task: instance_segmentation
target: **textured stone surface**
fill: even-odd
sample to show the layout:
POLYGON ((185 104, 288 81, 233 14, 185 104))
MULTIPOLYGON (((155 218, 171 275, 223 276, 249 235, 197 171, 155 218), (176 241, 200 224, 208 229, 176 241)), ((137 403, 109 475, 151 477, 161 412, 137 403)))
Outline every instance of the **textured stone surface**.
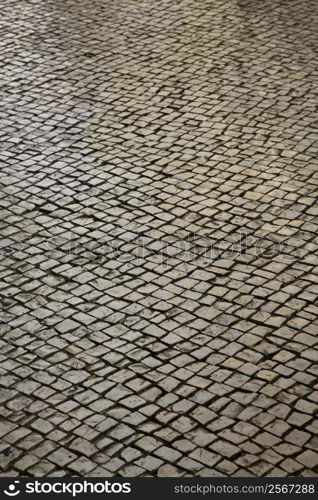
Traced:
POLYGON ((58 476, 204 476, 317 475, 317 323, 318 213, 315 195, 318 186, 317 47, 317 0, 141 0, 44 0, 0 1, 1 62, 4 69, 0 96, 1 176, 1 380, 0 465, 5 475, 58 476))

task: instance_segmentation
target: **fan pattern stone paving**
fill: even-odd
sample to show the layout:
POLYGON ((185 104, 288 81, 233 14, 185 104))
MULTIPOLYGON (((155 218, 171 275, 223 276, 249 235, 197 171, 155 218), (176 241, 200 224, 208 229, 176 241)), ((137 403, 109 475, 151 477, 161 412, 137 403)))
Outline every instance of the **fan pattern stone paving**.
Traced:
POLYGON ((317 476, 317 328, 318 208, 315 194, 318 186, 317 43, 318 6, 316 0, 91 0, 0 0, 1 63, 2 67, 1 98, 1 382, 0 463, 3 475, 56 476, 317 476))

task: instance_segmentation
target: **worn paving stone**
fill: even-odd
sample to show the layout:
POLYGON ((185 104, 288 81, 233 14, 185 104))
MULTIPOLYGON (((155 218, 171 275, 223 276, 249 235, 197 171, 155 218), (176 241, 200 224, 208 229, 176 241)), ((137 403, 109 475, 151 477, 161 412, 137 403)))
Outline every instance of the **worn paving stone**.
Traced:
POLYGON ((316 476, 318 471, 315 413, 317 409, 317 278, 318 262, 317 229, 318 144, 317 109, 317 2, 313 0, 242 0, 235 2, 216 0, 92 0, 13 0, 9 3, 0 0, 1 64, 5 67, 0 98, 1 175, 0 180, 1 237, 0 241, 1 367, 0 475, 128 477, 141 476, 316 476))

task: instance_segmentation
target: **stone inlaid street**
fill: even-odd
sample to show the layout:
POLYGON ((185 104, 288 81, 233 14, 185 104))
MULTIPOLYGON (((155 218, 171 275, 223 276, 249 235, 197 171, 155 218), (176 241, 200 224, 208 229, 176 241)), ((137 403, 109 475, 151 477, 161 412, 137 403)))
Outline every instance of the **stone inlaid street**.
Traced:
POLYGON ((1 380, 0 463, 2 476, 316 476, 318 472, 317 433, 317 360, 318 178, 317 48, 318 4, 313 0, 0 0, 1 117, 1 380))

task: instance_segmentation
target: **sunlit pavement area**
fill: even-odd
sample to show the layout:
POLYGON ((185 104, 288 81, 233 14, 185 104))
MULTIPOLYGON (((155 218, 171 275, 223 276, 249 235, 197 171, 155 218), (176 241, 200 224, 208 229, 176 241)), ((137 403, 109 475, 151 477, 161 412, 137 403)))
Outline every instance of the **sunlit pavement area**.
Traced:
POLYGON ((1 70, 1 340, 1 385, 0 462, 3 476, 316 476, 318 471, 317 434, 317 327, 318 209, 315 196, 318 184, 317 43, 318 3, 314 0, 43 0, 0 0, 1 70))

